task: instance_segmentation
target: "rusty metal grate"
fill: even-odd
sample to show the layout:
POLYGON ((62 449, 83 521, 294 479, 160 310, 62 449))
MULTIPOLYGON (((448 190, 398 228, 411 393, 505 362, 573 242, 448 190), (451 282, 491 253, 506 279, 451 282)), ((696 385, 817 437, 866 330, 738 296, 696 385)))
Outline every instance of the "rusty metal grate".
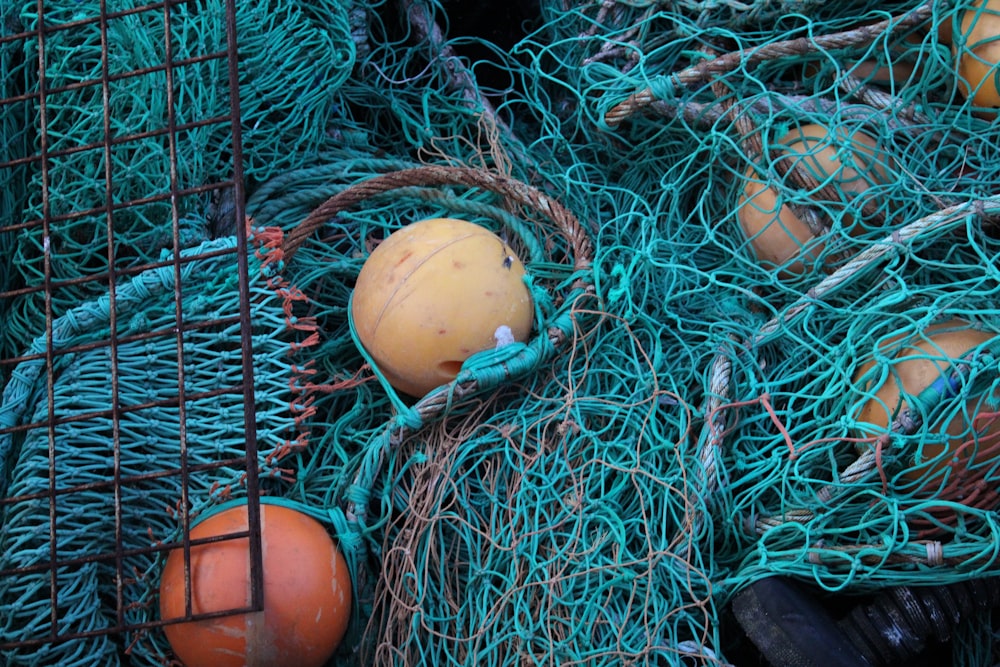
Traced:
POLYGON ((208 485, 218 470, 239 471, 249 503, 250 530, 228 537, 249 539, 252 587, 247 607, 208 615, 260 609, 262 597, 254 375, 247 244, 243 207, 243 167, 238 88, 235 0, 219 2, 221 49, 204 49, 185 43, 200 36, 175 31, 177 12, 207 12, 213 4, 170 0, 113 11, 102 1, 96 14, 88 16, 79 3, 37 1, 0 11, 0 63, 5 87, 0 88, 0 221, 0 315, 3 319, 0 373, 4 388, 0 427, 0 535, 7 544, 19 544, 12 533, 25 529, 14 520, 31 512, 48 520, 32 525, 37 543, 48 545, 20 561, 10 552, 0 564, 0 603, 48 607, 36 627, 5 627, 0 639, 0 655, 22 654, 91 637, 106 637, 121 657, 127 655, 144 630, 171 620, 157 618, 154 598, 133 599, 137 557, 154 560, 176 545, 189 552, 190 488, 208 485), (191 319, 184 310, 202 285, 193 267, 210 259, 237 272, 239 309, 191 319), (238 343, 218 351, 219 363, 234 365, 241 380, 205 389, 193 384, 184 351, 194 338, 228 330, 238 343), (188 428, 189 406, 216 401, 228 430, 238 430, 245 450, 205 461, 188 428), (150 325, 133 302, 127 311, 118 301, 139 277, 153 274, 172 284, 173 318, 150 325), (174 507, 182 535, 166 542, 133 516, 135 504, 155 496, 164 485, 181 490, 174 507), (153 456, 123 459, 129 440, 145 436, 126 421, 173 419, 175 457, 153 456), (103 609, 99 623, 78 621, 64 612, 81 598, 71 573, 98 567, 110 580, 96 597, 103 609), (227 98, 221 113, 195 118, 187 105, 192 91, 181 83, 194 71, 223 73, 212 89, 227 98), (176 350, 176 373, 154 378, 138 377, 120 360, 142 346, 176 350), (211 179, 194 182, 182 156, 203 151, 205 134, 226 137, 227 150, 215 156, 211 179), (67 443, 97 427, 107 444, 104 452, 76 462, 67 443), (143 42, 157 45, 145 60, 121 52, 115 37, 145 29, 143 42), (73 518, 78 499, 82 508, 103 507, 107 513, 92 520, 114 534, 95 534, 92 546, 86 546, 87 516, 73 518), (82 376, 67 380, 81 359, 106 359, 105 377, 82 376), (167 178, 146 191, 137 190, 137 174, 151 165, 156 151, 156 165, 167 178), (89 304, 107 316, 85 337, 76 304, 89 304), (198 244, 188 219, 194 216, 207 237, 236 236, 230 245, 198 244), (16 599, 25 578, 45 577, 44 593, 16 599), (146 96, 162 111, 133 126, 130 120, 146 96), (35 476, 32 492, 10 482, 30 469, 35 476), (87 390, 98 386, 108 404, 87 403, 87 390), (25 442, 45 442, 33 460, 26 463, 25 442), (161 396, 142 391, 155 384, 174 388, 161 396), (81 473, 65 481, 66 465, 81 473), (72 410, 59 404, 70 395, 72 410), (147 608, 144 618, 129 610, 147 608))

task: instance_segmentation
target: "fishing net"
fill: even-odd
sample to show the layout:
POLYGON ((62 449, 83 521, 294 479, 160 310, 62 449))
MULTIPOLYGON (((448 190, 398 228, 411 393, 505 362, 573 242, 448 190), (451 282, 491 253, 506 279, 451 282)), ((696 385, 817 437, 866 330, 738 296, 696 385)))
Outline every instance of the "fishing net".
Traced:
MULTIPOLYGON (((661 237, 674 248, 667 255, 691 257, 688 275, 714 297, 710 307, 691 309, 689 293, 666 266, 659 279, 624 262, 632 295, 657 282, 666 288, 653 299, 630 299, 660 308, 664 321, 705 334, 697 349, 715 348, 714 359, 699 362, 706 394, 698 436, 711 531, 717 602, 760 577, 783 573, 833 591, 854 593, 891 585, 927 585, 987 575, 995 568, 995 438, 991 435, 997 402, 995 340, 958 354, 928 345, 917 356, 939 360, 934 385, 910 389, 892 410, 892 432, 867 425, 860 412, 878 385, 906 373, 894 358, 905 340, 914 346, 933 323, 961 317, 971 327, 997 332, 994 171, 982 163, 993 139, 990 117, 960 94, 950 49, 934 26, 951 21, 936 4, 920 6, 824 7, 806 16, 787 15, 773 25, 723 20, 687 39, 684 15, 674 15, 675 29, 654 30, 656 11, 625 10, 601 62, 614 62, 624 77, 596 64, 586 82, 596 100, 581 122, 614 129, 635 162, 616 185, 651 195, 661 237), (773 218, 784 205, 809 225, 818 223, 822 241, 795 250, 798 261, 776 262, 740 228, 748 206, 773 218), (853 137, 860 130, 877 139, 871 149, 843 139, 832 142, 859 174, 848 176, 817 168, 817 150, 790 158, 787 137, 815 131, 816 123, 853 137), (936 476, 924 469, 913 475, 914 453, 948 440, 947 424, 966 452, 978 450, 973 466, 957 463, 936 476), (774 187, 777 203, 746 202, 748 192, 774 187), (894 62, 892 75, 863 66, 894 62), (837 192, 823 190, 839 178, 837 192), (861 177, 862 189, 846 182, 861 177), (859 372, 876 358, 867 376, 859 372)), ((955 646, 954 664, 978 664, 974 652, 990 646, 989 619, 978 618, 980 644, 955 646)))
MULTIPOLYGON (((998 208, 997 123, 962 87, 952 46, 968 32, 943 2, 541 2, 529 8, 525 32, 504 46, 461 34, 448 2, 369 3, 363 10, 339 4, 259 3, 309 23, 322 11, 336 17, 321 56, 305 39, 276 40, 295 24, 240 10, 244 127, 270 128, 248 143, 248 212, 255 240, 297 297, 293 312, 276 309, 275 330, 309 337, 296 358, 304 446, 281 450, 285 478, 264 489, 324 517, 351 563, 358 606, 336 664, 730 664, 738 654, 726 611, 734 595, 759 578, 779 574, 813 584, 830 595, 859 596, 895 585, 933 585, 988 576, 997 563, 995 420, 998 409, 998 208), (463 217, 506 236, 526 265, 537 317, 530 342, 474 355, 454 382, 413 400, 395 393, 359 345, 348 314, 354 281, 377 241, 411 222, 435 216, 463 217), (907 375, 903 360, 916 358, 937 366, 928 382, 887 400, 877 389, 907 375), (275 78, 276 97, 254 117, 254 62, 275 78), (977 342, 951 351, 929 334, 945 323, 977 342), (886 425, 872 424, 865 405, 885 401, 886 425), (753 215, 781 222, 765 231, 746 231, 753 215), (245 46, 257 37, 272 48, 266 53, 245 46), (957 454, 932 452, 949 443, 957 454)), ((989 614, 965 618, 949 651, 954 665, 981 665, 994 652, 989 614)), ((4 344, 21 353, 43 330, 36 314, 14 298, 4 344)), ((155 664, 170 653, 160 631, 140 631, 128 654, 135 664, 155 664)), ((280 377, 294 367, 277 340, 254 359, 280 377)), ((137 225, 128 245, 156 257, 155 225, 137 225)), ((5 173, 22 187, 7 206, 30 206, 30 166, 5 173)), ((203 243, 213 218, 195 208, 191 244, 203 243)), ((159 564, 149 560, 138 599, 148 601, 159 564)), ((204 151, 190 165, 226 154, 224 135, 204 151)), ((153 532, 175 539, 177 525, 164 520, 153 532)), ((205 166, 190 182, 227 178, 205 166)), ((210 21, 210 2, 186 20, 210 21)), ((156 620, 149 606, 135 610, 140 623, 156 620)), ((89 299, 57 305, 59 315, 89 299)), ((190 105, 204 102, 192 83, 190 105)), ((9 139, 6 151, 30 150, 9 139)))
MULTIPOLYGON (((178 212, 182 246, 234 231, 224 202, 214 201, 207 188, 232 177, 232 133, 218 119, 230 116, 230 98, 227 62, 224 3, 218 2, 169 2, 157 11, 142 9, 144 3, 117 3, 102 39, 101 3, 50 3, 40 18, 36 1, 5 3, 4 24, 13 35, 47 27, 43 45, 33 38, 4 44, 5 57, 17 64, 4 72, 4 97, 23 97, 4 118, 5 161, 25 160, 6 172, 3 219, 20 222, 3 236, 7 288, 28 290, 25 295, 8 300, 5 316, 4 357, 11 357, 41 333, 44 292, 40 291, 47 249, 54 283, 69 283, 52 296, 56 315, 99 293, 103 283, 90 282, 110 270, 107 252, 109 230, 114 244, 113 267, 120 272, 156 260, 162 248, 170 246, 171 193, 189 194, 178 212), (43 148, 47 162, 25 159, 43 148), (47 231, 41 223, 43 217, 51 221, 47 231), (105 218, 113 210, 112 229, 105 218), (46 232, 53 244, 44 248, 46 232)), ((335 93, 351 71, 356 53, 349 7, 342 2, 276 3, 266 1, 241 4, 234 29, 244 56, 239 62, 239 97, 247 159, 244 169, 248 185, 288 169, 332 140, 325 130, 337 109, 335 93)))
POLYGON ((990 422, 997 405, 994 350, 986 344, 964 366, 936 348, 920 353, 942 361, 943 388, 903 399, 918 418, 911 425, 897 424, 889 446, 859 457, 858 441, 876 442, 877 429, 864 427, 858 411, 876 387, 857 376, 864 362, 873 358, 882 379, 900 374, 891 341, 918 339, 931 323, 957 317, 987 331, 996 331, 995 225, 990 172, 979 167, 989 124, 957 91, 949 49, 928 26, 946 20, 926 6, 885 19, 888 8, 829 21, 820 33, 815 22, 788 15, 771 35, 723 30, 711 41, 732 45, 703 64, 678 63, 662 75, 642 77, 643 57, 629 70, 633 93, 608 109, 601 121, 617 127, 621 119, 653 104, 661 132, 702 138, 692 156, 667 168, 676 185, 658 210, 677 219, 666 229, 684 245, 696 243, 700 273, 729 294, 726 316, 709 325, 717 351, 700 446, 712 472, 706 490, 715 491, 716 561, 730 570, 723 581, 737 587, 765 573, 784 572, 837 589, 926 581, 925 565, 954 565, 935 572, 936 580, 975 576, 991 569, 994 543, 990 422), (954 435, 983 451, 971 469, 956 467, 945 479, 916 484, 903 475, 913 451, 941 439, 942 426, 961 413, 965 430, 954 435), (822 231, 821 242, 797 243, 793 259, 775 262, 762 234, 748 239, 746 218, 752 211, 775 217, 781 205, 812 218, 822 231), (788 137, 816 132, 816 123, 844 136, 789 159, 788 137), (819 149, 834 145, 853 175, 819 169, 819 149), (861 76, 862 64, 895 62, 895 70, 861 76), (748 193, 774 187, 777 201, 759 204, 748 193), (850 139, 859 131, 877 138, 869 149, 850 139), (972 497, 976 483, 987 496, 972 497), (670 87, 687 84, 684 95, 670 87))
MULTIPOLYGON (((224 499, 245 497, 247 480, 244 394, 232 390, 242 384, 240 306, 234 237, 200 243, 174 256, 164 253, 162 267, 144 272, 117 287, 113 304, 107 296, 80 304, 54 320, 50 336, 37 339, 5 387, 0 414, 4 427, 20 427, 0 438, 1 493, 16 500, 3 508, 2 569, 22 572, 16 579, 6 578, 1 592, 3 642, 68 633, 95 633, 121 625, 114 602, 118 594, 130 603, 123 612, 128 625, 155 618, 160 552, 148 550, 152 544, 174 542, 184 513, 197 513, 224 499), (52 387, 46 383, 45 349, 53 350, 52 387), (55 613, 49 603, 53 585, 60 593, 55 613), (123 583, 115 574, 130 573, 123 583)), ((252 260, 249 311, 254 358, 253 375, 261 493, 279 493, 292 475, 285 459, 303 443, 300 403, 309 399, 288 359, 306 336, 286 318, 293 298, 265 253, 252 260)), ((5 665, 116 665, 122 649, 142 655, 139 632, 116 639, 106 634, 4 651, 5 665)))

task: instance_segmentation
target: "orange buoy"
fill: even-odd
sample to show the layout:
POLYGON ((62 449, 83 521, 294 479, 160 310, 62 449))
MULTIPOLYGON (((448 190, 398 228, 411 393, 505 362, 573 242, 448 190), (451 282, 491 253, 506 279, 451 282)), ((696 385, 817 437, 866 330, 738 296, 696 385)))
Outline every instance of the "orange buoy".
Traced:
MULTIPOLYGON (((188 667, 322 667, 334 653, 347 631, 351 608, 352 587, 346 561, 323 526, 308 515, 283 505, 260 503, 263 574, 263 607, 261 611, 165 625, 164 631, 176 656, 188 667)), ((191 546, 190 571, 192 613, 196 615, 248 607, 251 603, 249 538, 245 537, 191 546)), ((167 557, 160 585, 160 615, 165 620, 185 617, 184 551, 176 547, 167 557)), ((206 517, 191 528, 190 537, 194 540, 248 531, 248 511, 245 503, 206 517)))

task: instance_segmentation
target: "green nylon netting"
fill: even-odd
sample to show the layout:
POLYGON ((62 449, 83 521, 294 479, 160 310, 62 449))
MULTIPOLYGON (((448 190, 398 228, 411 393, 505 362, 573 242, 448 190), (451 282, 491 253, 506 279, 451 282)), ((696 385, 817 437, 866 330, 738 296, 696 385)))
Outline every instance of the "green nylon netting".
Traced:
MULTIPOLYGON (((962 480, 949 479, 930 494, 903 478, 909 452, 975 397, 982 413, 998 411, 998 344, 985 344, 970 364, 955 363, 934 390, 909 399, 925 428, 904 424, 888 443, 858 455, 858 409, 871 392, 854 379, 855 370, 893 335, 956 316, 1000 332, 997 229, 1000 127, 971 106, 956 87, 954 58, 933 27, 947 20, 943 2, 914 14, 919 2, 542 2, 528 34, 509 50, 493 46, 489 71, 507 72, 506 92, 484 102, 473 85, 485 65, 456 61, 453 52, 476 40, 437 36, 429 25, 449 26, 444 5, 370 3, 362 30, 331 37, 335 53, 354 48, 353 73, 288 123, 314 138, 277 147, 275 156, 248 142, 248 159, 265 169, 251 184, 247 208, 256 225, 291 233, 327 200, 354 185, 430 163, 497 170, 531 185, 570 209, 593 244, 592 269, 573 273, 568 248, 547 216, 477 188, 408 183, 333 214, 282 264, 281 273, 310 299, 298 314, 315 320, 319 340, 308 351, 310 445, 288 459, 296 477, 275 492, 326 517, 354 563, 358 609, 336 664, 422 665, 607 664, 726 664, 723 618, 731 596, 758 577, 780 572, 849 596, 896 584, 935 584, 991 574, 997 563, 996 470, 987 456, 962 480), (488 355, 474 373, 488 389, 421 415, 379 382, 354 341, 347 316, 351 287, 373 240, 413 220, 441 214, 465 217, 515 236, 547 321, 566 324, 563 344, 519 360, 509 381, 488 355), (735 216, 750 166, 795 211, 830 229, 806 271, 786 278, 758 261, 735 216), (810 123, 874 136, 886 174, 862 193, 842 191, 830 177, 783 157, 779 136, 810 123), (878 82, 849 63, 892 58, 900 47, 916 68, 906 82, 878 82), (573 285, 586 272, 593 294, 573 285), (957 501, 956 484, 978 492, 957 501), (896 32, 883 23, 893 16, 905 22, 896 32)), ((961 627, 952 652, 955 665, 982 665, 990 651, 991 619, 976 617, 961 627)), ((150 630, 133 647, 133 662, 152 664, 168 650, 160 633, 150 630)), ((893 364, 883 357, 873 373, 892 374, 893 364)))
MULTIPOLYGON (((101 85, 74 86, 81 81, 101 81, 103 69, 100 23, 92 22, 46 34, 44 81, 39 73, 37 42, 6 43, 5 56, 14 59, 12 44, 20 47, 24 65, 5 72, 3 97, 37 93, 44 84, 46 110, 48 213, 52 218, 52 279, 57 281, 99 276, 107 270, 107 224, 103 210, 108 195, 113 206, 151 198, 147 203, 121 208, 114 216, 115 263, 119 270, 154 260, 170 242, 171 189, 186 191, 231 178, 232 137, 228 120, 230 109, 226 47, 225 11, 221 2, 191 2, 170 7, 171 43, 164 43, 164 10, 128 14, 108 21, 107 112, 112 147, 106 156, 103 93, 101 85), (109 196, 104 179, 107 159, 112 181, 109 196), (163 69, 168 47, 174 68, 163 69), (178 127, 173 146, 167 128, 178 127)), ((356 55, 349 7, 342 2, 278 3, 266 1, 241 2, 236 29, 240 50, 240 102, 248 184, 266 179, 307 159, 332 139, 324 129, 337 112, 335 90, 350 74, 356 55)), ((43 278, 43 229, 36 223, 2 238, 9 288, 36 287, 43 278)), ((37 160, 8 172, 1 218, 27 223, 40 220, 44 213, 41 163, 37 160)), ((35 292, 7 303, 4 357, 12 356, 40 333, 41 293, 35 292)), ((208 238, 206 196, 191 195, 180 204, 180 237, 185 246, 208 238)), ((40 150, 37 119, 23 129, 4 132, 4 160, 21 158, 40 150)), ((99 17, 99 3, 49 3, 44 19, 48 27, 99 17)), ((38 27, 37 2, 5 3, 4 20, 18 32, 38 27)), ((57 314, 104 290, 101 281, 59 290, 53 305, 57 314)), ((30 98, 3 121, 23 128, 23 118, 38 119, 38 98, 30 98)), ((113 10, 124 11, 145 3, 117 2, 113 10)))

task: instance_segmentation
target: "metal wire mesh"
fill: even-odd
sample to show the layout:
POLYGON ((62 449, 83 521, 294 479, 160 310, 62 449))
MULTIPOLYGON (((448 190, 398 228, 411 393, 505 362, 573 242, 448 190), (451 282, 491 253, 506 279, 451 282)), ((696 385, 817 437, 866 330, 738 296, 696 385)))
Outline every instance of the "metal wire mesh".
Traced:
POLYGON ((143 574, 135 563, 158 561, 173 547, 190 554, 191 489, 213 489, 221 479, 238 479, 249 501, 249 530, 225 537, 250 541, 250 592, 245 608, 213 611, 215 615, 260 609, 262 596, 252 316, 246 230, 244 224, 241 133, 234 0, 217 3, 226 36, 219 49, 191 47, 197 35, 175 31, 178 10, 208 12, 214 5, 175 0, 142 4, 100 2, 98 14, 88 16, 78 3, 36 1, 0 8, 0 232, 0 248, 14 259, 0 267, 0 315, 3 319, 0 380, 5 388, 0 418, 0 535, 7 551, 0 565, 0 600, 14 593, 26 577, 44 578, 44 593, 11 602, 21 608, 46 608, 34 626, 15 627, 17 618, 1 619, 0 656, 26 655, 37 649, 95 637, 112 644, 123 657, 145 628, 193 618, 188 576, 186 617, 168 620, 129 612, 154 601, 134 598, 143 574), (218 85, 225 113, 203 117, 192 114, 181 72, 210 69, 224 73, 218 85), (204 444, 193 439, 188 424, 203 412, 216 412, 217 428, 246 444, 235 456, 227 449, 211 460, 191 455, 204 444), (101 590, 99 604, 105 609, 100 623, 77 623, 70 617, 82 573, 96 567, 110 583, 101 590), (216 159, 229 173, 197 182, 179 156, 203 150, 206 132, 227 137, 227 150, 216 159), (207 279, 206 272, 228 272, 238 308, 220 308, 192 317, 192 307, 207 279), (172 508, 162 507, 184 528, 178 540, 164 541, 137 512, 178 494, 172 508), (220 340, 217 332, 227 332, 228 349, 205 348, 203 358, 217 361, 219 381, 211 386, 198 383, 190 346, 220 340), (156 52, 123 58, 115 35, 142 29, 156 52), (178 438, 136 458, 132 444, 156 433, 150 425, 165 420, 178 438), (154 348, 176 350, 175 363, 136 365, 133 359, 154 348), (164 293, 156 315, 143 308, 150 276, 155 276, 164 293), (105 445, 83 457, 71 447, 86 433, 105 445), (146 103, 163 111, 135 124, 129 114, 146 103), (114 535, 87 535, 88 517, 71 517, 96 509, 105 514, 92 517, 96 532, 111 529, 114 535), (106 369, 101 377, 80 376, 83 360, 104 360, 85 367, 106 369), (166 175, 161 182, 136 181, 134 171, 166 175), (42 441, 43 456, 27 457, 28 443, 42 441), (31 512, 48 520, 27 524, 15 520, 31 512), (21 483, 34 465, 34 486, 21 483), (16 531, 37 532, 21 540, 16 531), (228 235, 234 242, 211 242, 228 235))

